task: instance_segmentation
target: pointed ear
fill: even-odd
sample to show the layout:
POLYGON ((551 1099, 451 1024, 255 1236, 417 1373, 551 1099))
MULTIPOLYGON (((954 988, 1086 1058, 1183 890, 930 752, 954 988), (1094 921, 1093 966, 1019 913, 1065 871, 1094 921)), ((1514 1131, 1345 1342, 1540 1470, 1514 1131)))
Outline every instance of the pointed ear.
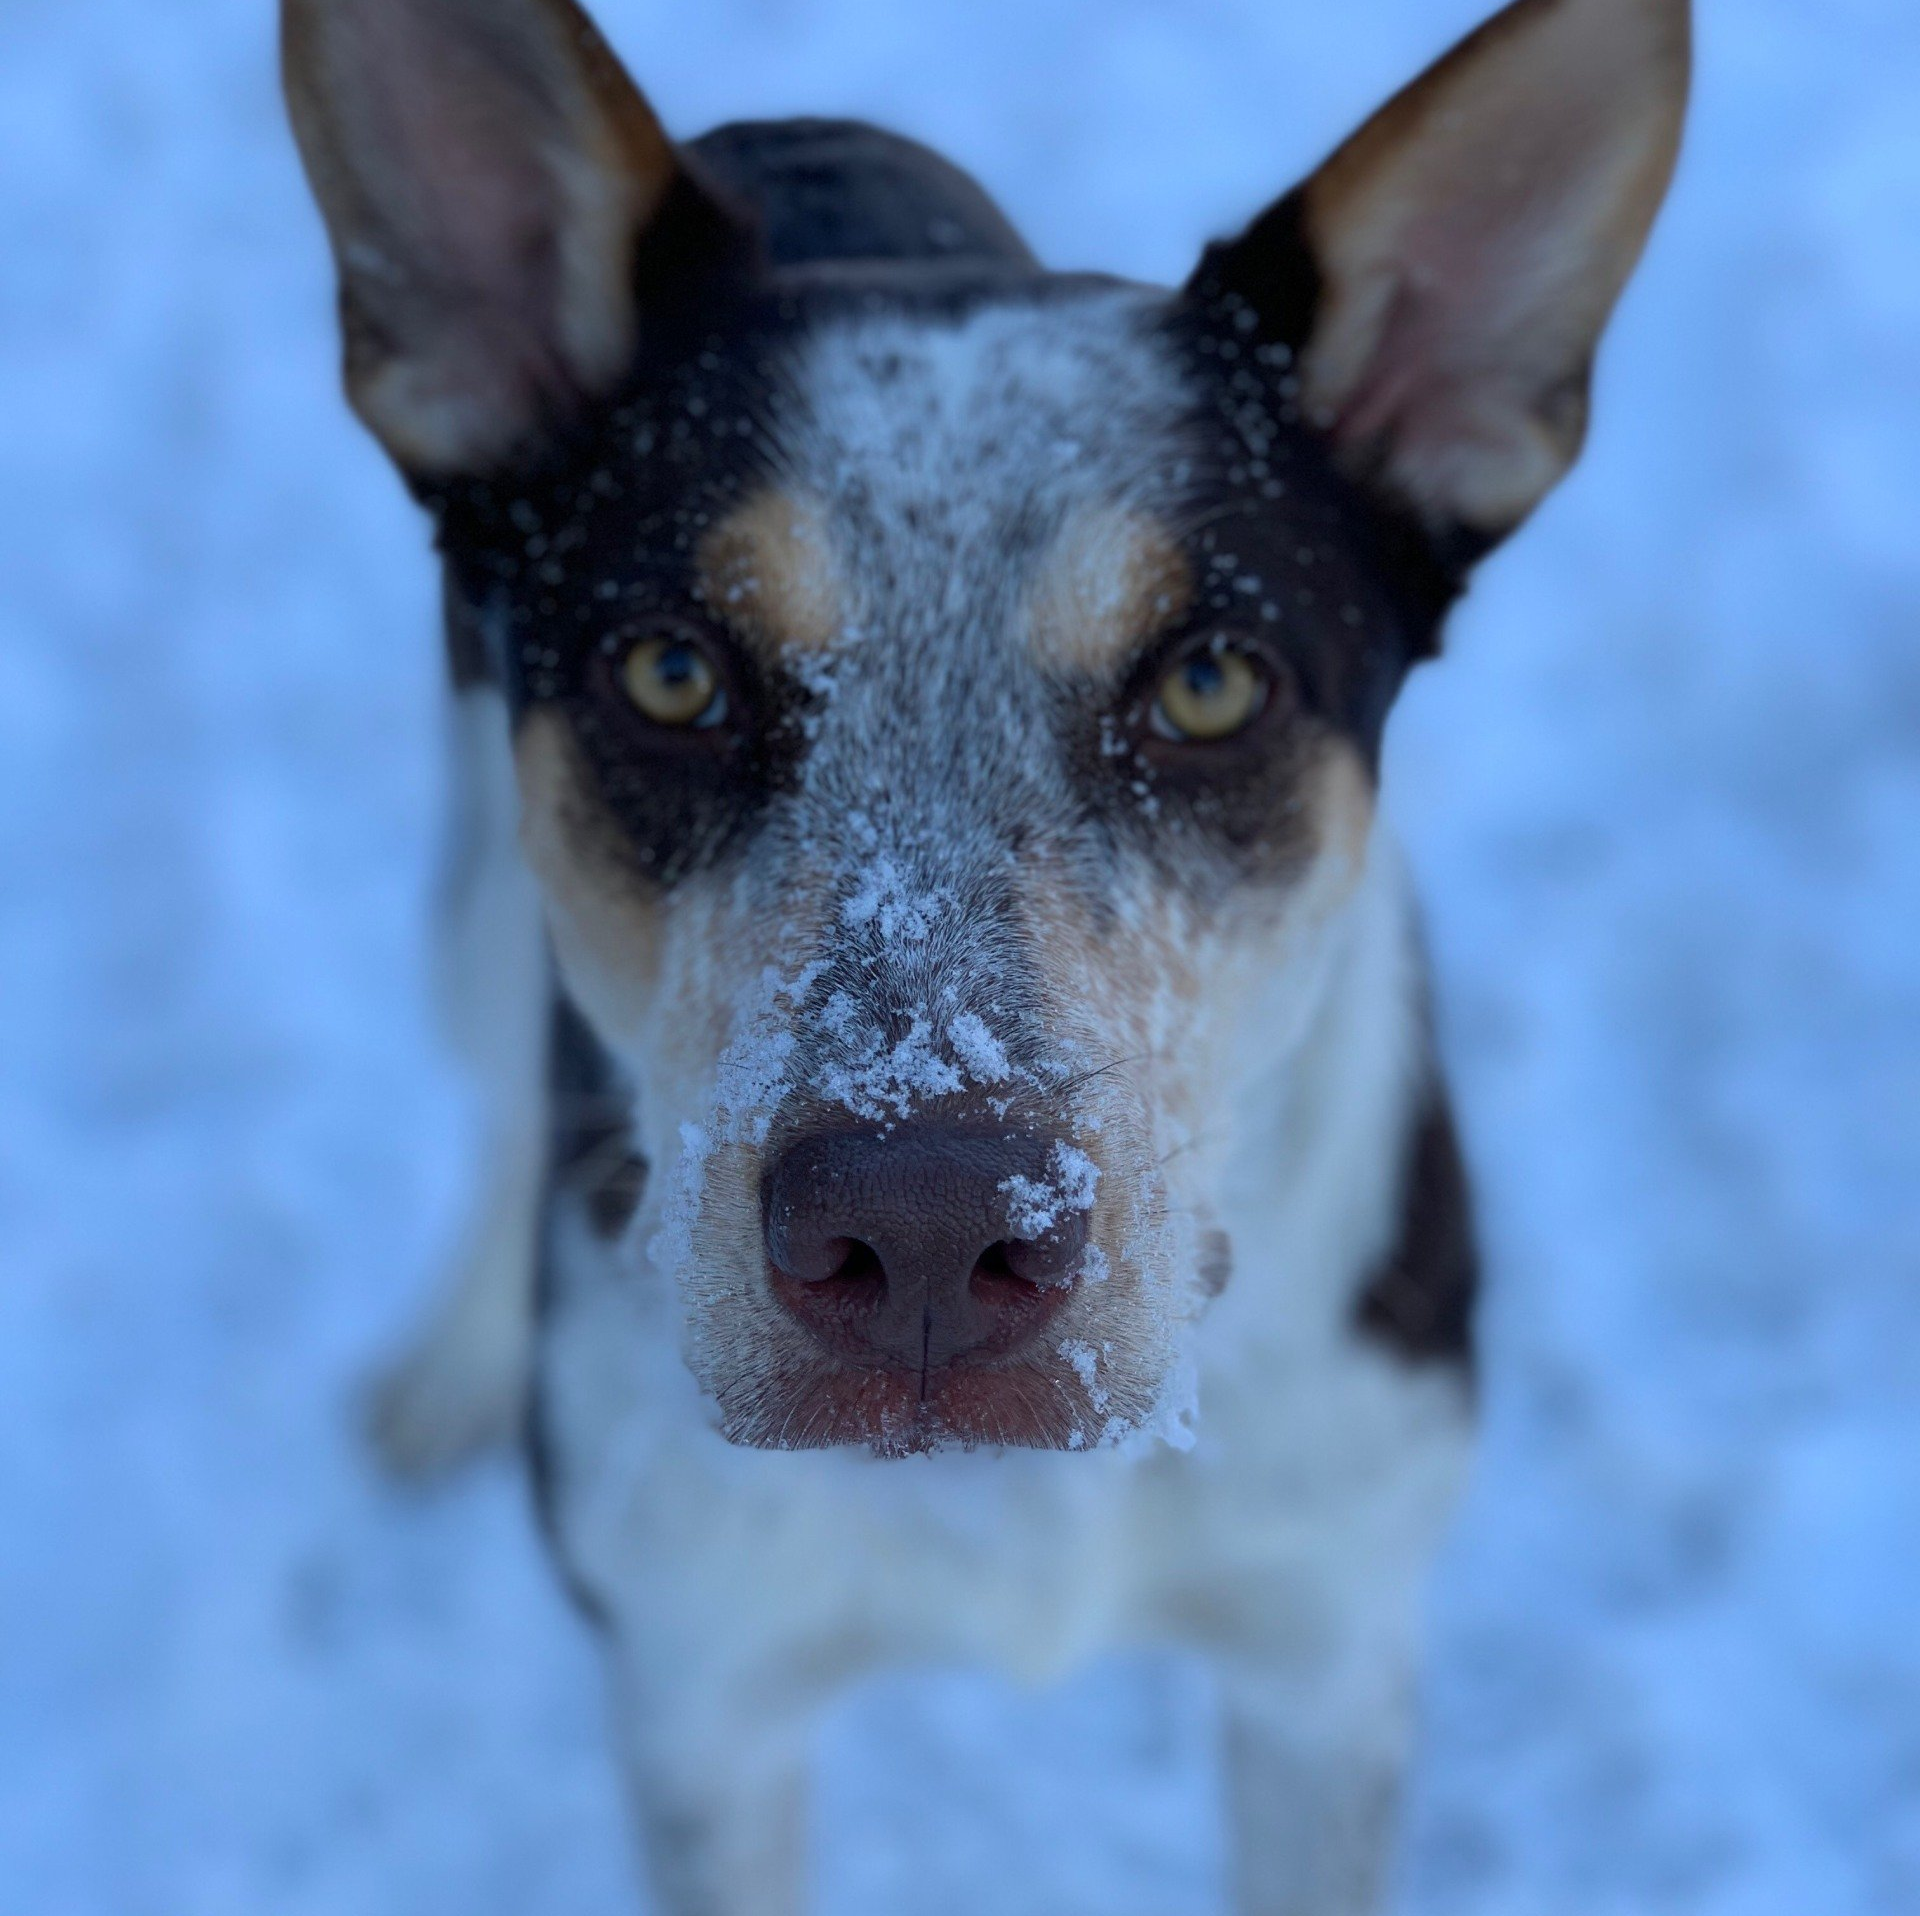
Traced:
POLYGON ((1591 366, 1601 332, 1639 256, 1674 170, 1690 74, 1689 0, 1517 0, 1377 114, 1308 181, 1236 241, 1210 250, 1188 293, 1210 307, 1249 311, 1268 340, 1292 348, 1302 405, 1353 474, 1415 512, 1442 541, 1480 551, 1516 527, 1573 464, 1585 434, 1591 366))
POLYGON ((340 280, 348 391, 356 410, 406 472, 419 477, 479 472, 503 462, 532 434, 619 380, 632 361, 637 339, 636 254, 643 234, 693 188, 659 121, 573 0, 282 0, 283 72, 295 133, 333 244, 340 280))

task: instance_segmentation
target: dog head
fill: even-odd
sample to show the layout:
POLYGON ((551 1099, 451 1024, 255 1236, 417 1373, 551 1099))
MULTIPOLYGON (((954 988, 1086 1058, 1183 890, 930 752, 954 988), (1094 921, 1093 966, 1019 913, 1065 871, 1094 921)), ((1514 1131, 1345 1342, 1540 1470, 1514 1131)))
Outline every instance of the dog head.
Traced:
MULTIPOLYGON (((1595 347, 1671 175, 1687 76, 1685 0, 1521 0, 1425 76, 1176 292, 1043 273, 972 190, 899 145, 864 136, 954 212, 915 247, 880 241, 885 219, 758 204, 734 143, 677 148, 570 0, 285 0, 289 98, 340 263, 351 397, 437 519, 457 611, 487 634, 512 713, 526 829, 569 995, 635 1076, 657 1193, 635 1240, 681 1292, 688 1358, 734 1440, 763 1445, 1102 1444, 1166 1413, 1185 1324, 1220 1282, 1221 1123, 1256 1082, 1283 1073, 1317 1005, 1345 902, 1365 867, 1381 725, 1474 561, 1517 526, 1578 453, 1595 347)), ((853 160, 826 194, 875 192, 853 160)))

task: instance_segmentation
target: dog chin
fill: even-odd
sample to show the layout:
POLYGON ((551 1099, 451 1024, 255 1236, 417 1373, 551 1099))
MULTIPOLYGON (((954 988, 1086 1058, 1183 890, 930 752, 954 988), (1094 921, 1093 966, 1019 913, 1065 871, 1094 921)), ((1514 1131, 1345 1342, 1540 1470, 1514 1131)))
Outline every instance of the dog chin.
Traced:
POLYGON ((888 1460, 951 1449, 1012 1448, 1074 1452, 1095 1449, 1134 1429, 1140 1420, 1106 1391, 1092 1389, 1065 1358, 976 1366, 957 1363, 926 1374, 827 1362, 721 1396, 721 1429, 728 1441, 744 1447, 783 1450, 860 1447, 888 1460))

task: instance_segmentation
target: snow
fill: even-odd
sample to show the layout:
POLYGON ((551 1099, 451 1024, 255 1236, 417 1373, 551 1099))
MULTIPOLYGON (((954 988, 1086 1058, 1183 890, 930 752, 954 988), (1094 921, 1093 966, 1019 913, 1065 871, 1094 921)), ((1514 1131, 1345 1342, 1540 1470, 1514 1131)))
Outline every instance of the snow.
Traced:
MULTIPOLYGON (((336 398, 326 262, 272 91, 271 9, 256 0, 14 0, 0 15, 0 876, 0 1646, 0 1908, 63 1915, 616 1912, 636 1908, 590 1645, 551 1584, 515 1476, 501 1465, 430 1501, 384 1489, 354 1440, 351 1389, 419 1308, 458 1213, 470 1119, 437 1049, 423 981, 438 772, 431 563, 406 499, 336 398)), ((1920 14, 1902 0, 1706 0, 1698 116, 1679 192, 1604 362, 1585 467, 1483 584, 1394 724, 1388 773, 1430 904, 1444 1015, 1493 1258, 1483 1466, 1437 1586, 1426 1747, 1409 1832, 1402 1916, 1886 1916, 1920 1907, 1920 1407, 1920 966, 1920 352, 1920 14)), ((1365 0, 1343 7, 1159 0, 628 1, 606 21, 676 125, 795 108, 884 116, 975 164, 1051 260, 1167 278, 1476 17, 1477 0, 1365 0)), ((1204 1916, 1220 1907, 1203 1687, 1185 1664, 1157 1659, 1098 1669, 1043 1697, 956 1672, 889 1678, 831 1726, 821 1796, 823 1907, 834 1916, 992 1909, 1036 1916, 1204 1916)))
POLYGON ((1092 1159, 1076 1147, 1056 1141, 1050 1154, 1047 1177, 1035 1178, 1017 1174, 1002 1182, 998 1189, 1010 1198, 1008 1221, 1016 1235, 1026 1240, 1038 1240, 1057 1228, 1065 1214, 1092 1211, 1100 1172, 1092 1159))
POLYGON ((870 1121, 907 1118, 920 1102, 942 1098, 962 1091, 968 1079, 960 1067, 943 1056, 933 1027, 923 1010, 912 1013, 906 1033, 890 1047, 871 1036, 854 1064, 828 1064, 817 1075, 816 1089, 823 1097, 870 1121))
POLYGON ((1004 1083, 1013 1076, 1013 1069, 1004 1046, 980 1016, 972 1012, 962 1012, 950 1019, 948 1037, 960 1066, 969 1079, 984 1086, 1004 1083))
POLYGON ((874 929, 884 947, 893 948, 925 943, 942 916, 950 909, 952 901, 939 891, 920 888, 894 858, 881 852, 873 857, 861 875, 861 883, 842 906, 841 917, 847 927, 857 930, 874 929))

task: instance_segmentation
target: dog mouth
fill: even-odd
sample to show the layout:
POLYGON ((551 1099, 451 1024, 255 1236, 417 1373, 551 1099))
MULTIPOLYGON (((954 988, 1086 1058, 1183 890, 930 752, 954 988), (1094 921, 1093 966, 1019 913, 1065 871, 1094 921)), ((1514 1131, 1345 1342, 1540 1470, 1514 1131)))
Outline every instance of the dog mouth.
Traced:
POLYGON ((1094 1348, 1065 1341, 1053 1348, 998 1362, 963 1359, 918 1370, 835 1360, 793 1364, 776 1377, 760 1377, 750 1389, 721 1392, 722 1432, 733 1443, 764 1449, 862 1448, 883 1459, 957 1449, 1008 1448, 1075 1451, 1097 1447, 1120 1429, 1108 1394, 1099 1388, 1094 1348))

